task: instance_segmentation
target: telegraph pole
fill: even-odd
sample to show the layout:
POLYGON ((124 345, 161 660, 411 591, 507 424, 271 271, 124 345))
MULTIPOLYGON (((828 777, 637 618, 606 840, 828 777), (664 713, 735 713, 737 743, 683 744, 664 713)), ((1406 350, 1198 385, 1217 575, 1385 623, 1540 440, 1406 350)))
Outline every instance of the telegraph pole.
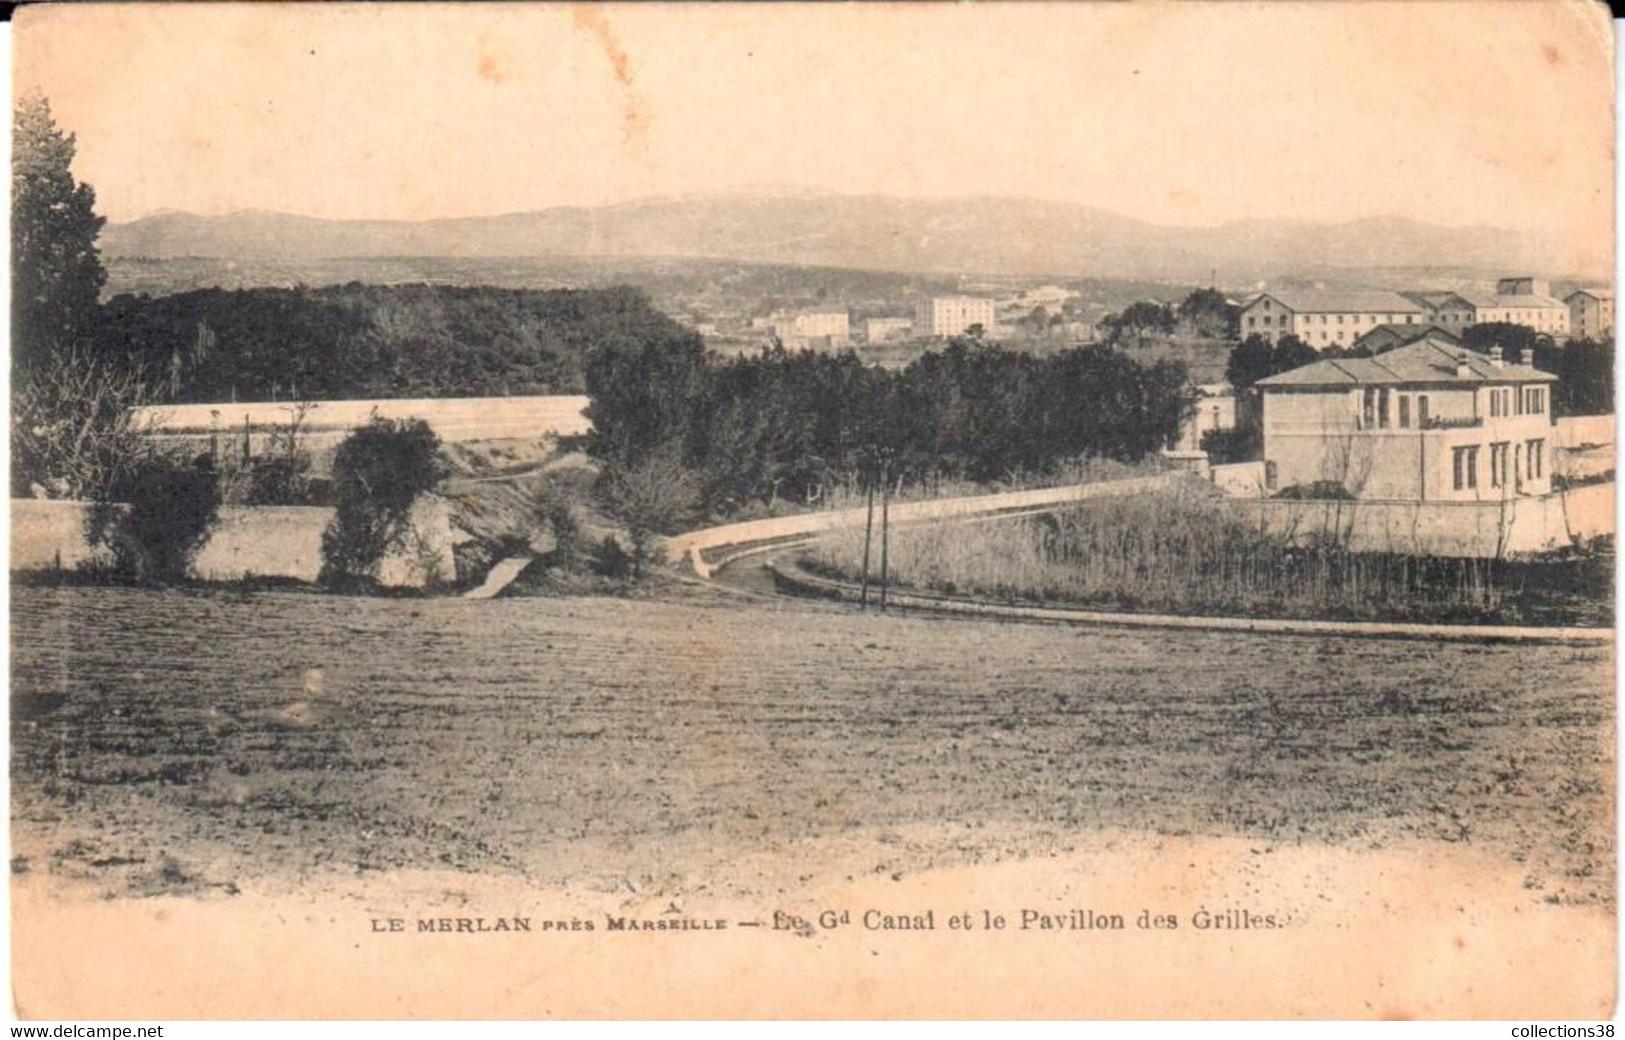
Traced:
POLYGON ((862 609, 867 609, 869 594, 870 555, 874 516, 874 477, 872 461, 866 460, 860 471, 866 490, 866 516, 865 535, 862 564, 861 593, 860 602, 862 609))
POLYGON ((882 491, 881 547, 880 578, 881 582, 879 603, 881 612, 886 611, 889 582, 889 502, 891 491, 889 477, 891 459, 888 457, 883 460, 881 469, 882 491))

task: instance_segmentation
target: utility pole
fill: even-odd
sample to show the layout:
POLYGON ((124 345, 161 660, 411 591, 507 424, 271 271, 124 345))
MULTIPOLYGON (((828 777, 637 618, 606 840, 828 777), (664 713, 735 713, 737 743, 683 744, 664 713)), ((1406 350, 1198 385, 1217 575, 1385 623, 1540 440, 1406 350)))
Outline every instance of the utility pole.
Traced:
POLYGON ((886 611, 889 582, 889 503, 891 492, 889 477, 891 458, 886 458, 882 464, 881 475, 882 482, 881 559, 881 583, 879 603, 881 612, 886 611))
POLYGON ((864 547, 863 552, 860 602, 862 609, 867 609, 869 594, 870 556, 874 515, 874 475, 872 462, 867 461, 860 471, 865 484, 867 504, 864 547))

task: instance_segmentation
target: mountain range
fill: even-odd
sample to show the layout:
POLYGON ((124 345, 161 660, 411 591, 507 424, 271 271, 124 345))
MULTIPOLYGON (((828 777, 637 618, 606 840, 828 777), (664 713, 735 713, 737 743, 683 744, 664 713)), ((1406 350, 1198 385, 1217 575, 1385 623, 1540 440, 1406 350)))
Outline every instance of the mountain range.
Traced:
POLYGON ((362 257, 513 257, 520 256, 685 257, 912 272, 1029 276, 1087 276, 1206 279, 1215 268, 1223 282, 1350 268, 1446 268, 1458 272, 1555 274, 1556 243, 1541 235, 1499 228, 1445 226, 1396 217, 1375 217, 1339 223, 1260 218, 1206 227, 1168 226, 1132 219, 1095 207, 1062 202, 1002 198, 912 199, 799 192, 775 194, 741 193, 641 200, 592 208, 563 207, 493 216, 411 221, 321 219, 265 210, 206 215, 169 211, 103 228, 101 247, 105 257, 271 259, 362 257))

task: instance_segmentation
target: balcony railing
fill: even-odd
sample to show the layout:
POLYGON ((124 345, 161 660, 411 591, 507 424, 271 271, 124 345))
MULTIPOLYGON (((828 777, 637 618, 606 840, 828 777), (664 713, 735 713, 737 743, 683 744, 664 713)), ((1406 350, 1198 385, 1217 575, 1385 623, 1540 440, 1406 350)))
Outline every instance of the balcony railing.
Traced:
POLYGON ((1430 416, 1423 424, 1423 429, 1462 429, 1482 427, 1484 423, 1483 417, 1454 417, 1430 416))

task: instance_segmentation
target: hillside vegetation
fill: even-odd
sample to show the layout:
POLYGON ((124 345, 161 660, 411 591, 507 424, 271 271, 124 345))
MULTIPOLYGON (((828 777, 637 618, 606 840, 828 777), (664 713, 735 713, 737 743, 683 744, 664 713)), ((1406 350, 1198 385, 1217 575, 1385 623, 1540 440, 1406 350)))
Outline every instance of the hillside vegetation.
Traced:
POLYGON ((583 392, 587 352, 593 349, 676 349, 697 347, 698 336, 654 309, 640 291, 626 288, 548 291, 418 285, 372 286, 354 283, 323 288, 206 289, 169 296, 116 296, 103 306, 95 333, 100 357, 135 363, 166 399, 181 402, 414 397, 494 396, 583 392))

